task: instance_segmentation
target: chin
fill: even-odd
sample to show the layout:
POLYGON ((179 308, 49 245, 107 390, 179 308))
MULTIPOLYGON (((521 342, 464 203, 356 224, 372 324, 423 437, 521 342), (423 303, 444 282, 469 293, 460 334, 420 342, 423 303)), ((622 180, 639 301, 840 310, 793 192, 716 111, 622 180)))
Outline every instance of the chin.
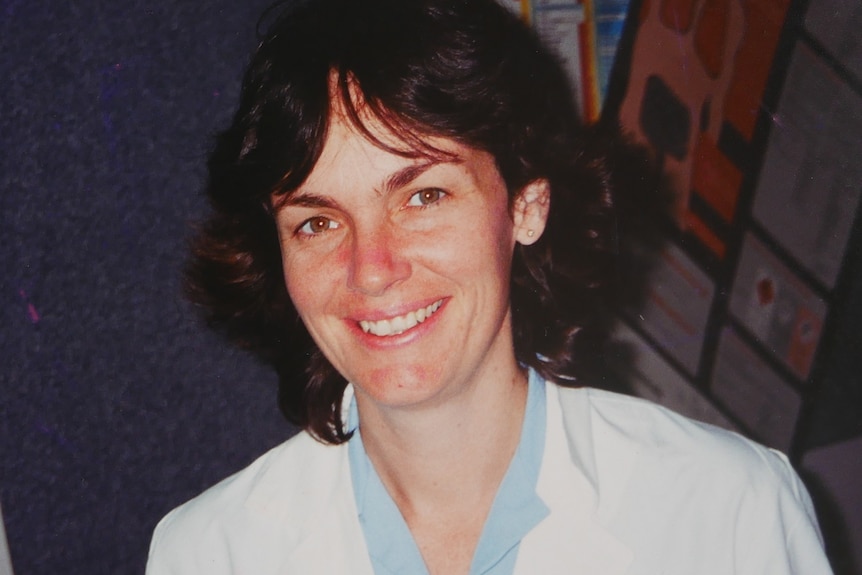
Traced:
POLYGON ((410 405, 424 402, 439 394, 442 390, 442 374, 439 366, 423 365, 415 365, 407 366, 403 365, 377 368, 363 374, 354 381, 354 386, 362 393, 377 403, 393 407, 410 405))

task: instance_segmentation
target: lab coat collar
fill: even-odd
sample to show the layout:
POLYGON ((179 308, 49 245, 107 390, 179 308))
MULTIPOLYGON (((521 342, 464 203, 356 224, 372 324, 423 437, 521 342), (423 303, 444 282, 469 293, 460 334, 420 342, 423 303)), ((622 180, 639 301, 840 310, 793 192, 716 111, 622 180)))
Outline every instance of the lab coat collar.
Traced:
POLYGON ((613 445, 594 435, 587 389, 569 390, 547 385, 547 426, 544 458, 536 491, 550 509, 550 513, 521 543, 515 573, 541 573, 545 575, 580 573, 600 573, 604 575, 619 575, 626 572, 633 559, 631 550, 611 533, 604 523, 613 509, 611 502, 618 500, 630 473, 633 457, 621 444, 613 445), (617 449, 606 458, 596 456, 605 447, 617 449), (597 440, 607 444, 595 448, 597 440))

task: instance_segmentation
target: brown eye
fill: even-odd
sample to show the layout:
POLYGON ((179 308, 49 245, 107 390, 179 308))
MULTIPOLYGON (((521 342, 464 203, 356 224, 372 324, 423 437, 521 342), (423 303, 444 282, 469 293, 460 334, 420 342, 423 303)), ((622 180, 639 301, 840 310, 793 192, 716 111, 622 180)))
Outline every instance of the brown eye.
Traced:
POLYGON ((299 233, 310 235, 316 235, 339 227, 338 223, 324 216, 315 216, 305 221, 299 229, 299 233))
POLYGON ((408 206, 427 206, 438 202, 446 194, 442 190, 435 188, 427 188, 414 193, 410 198, 407 203, 408 206))

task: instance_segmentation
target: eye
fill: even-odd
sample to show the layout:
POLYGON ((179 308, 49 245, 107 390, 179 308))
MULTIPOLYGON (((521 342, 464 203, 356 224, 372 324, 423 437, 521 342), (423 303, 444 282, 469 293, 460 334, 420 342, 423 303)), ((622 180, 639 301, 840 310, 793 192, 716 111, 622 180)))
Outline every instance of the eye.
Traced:
POLYGON ((444 191, 436 188, 426 188, 415 193, 410 197, 407 203, 408 206, 417 207, 427 206, 435 203, 441 200, 446 194, 444 191))
POLYGON ((297 230, 299 234, 311 235, 317 235, 330 230, 336 229, 341 226, 335 221, 329 218, 322 216, 315 216, 305 221, 297 230))

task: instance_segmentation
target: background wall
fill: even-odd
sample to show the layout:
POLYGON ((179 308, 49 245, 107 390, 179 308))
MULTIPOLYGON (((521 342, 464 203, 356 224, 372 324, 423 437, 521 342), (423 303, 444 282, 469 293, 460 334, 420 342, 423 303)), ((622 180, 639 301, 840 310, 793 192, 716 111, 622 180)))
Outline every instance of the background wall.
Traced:
POLYGON ((788 453, 799 466, 813 496, 836 573, 862 573, 862 457, 862 385, 859 374, 860 317, 862 313, 862 162, 862 49, 858 39, 862 5, 852 0, 632 0, 604 111, 655 151, 680 200, 670 243, 650 277, 642 306, 625 311, 620 337, 639 350, 626 375, 638 393, 691 416, 734 429, 788 453))
POLYGON ((0 497, 16 575, 142 573, 150 534, 157 520, 171 508, 240 467, 291 433, 276 410, 274 377, 244 355, 234 352, 200 327, 193 309, 181 299, 180 272, 189 225, 203 214, 202 189, 205 157, 214 131, 226 123, 236 103, 241 72, 255 44, 255 22, 268 0, 212 0, 82 1, 1 0, 0 15, 0 265, 0 497))

